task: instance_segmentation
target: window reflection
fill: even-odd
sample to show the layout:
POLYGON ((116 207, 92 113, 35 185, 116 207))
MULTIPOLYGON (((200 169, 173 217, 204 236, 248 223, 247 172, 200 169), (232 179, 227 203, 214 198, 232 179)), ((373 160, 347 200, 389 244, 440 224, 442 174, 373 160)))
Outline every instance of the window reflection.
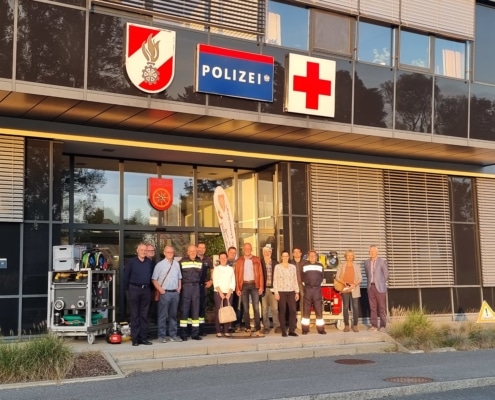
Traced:
POLYGON ((12 1, 1 0, 0 3, 0 36, 3 40, 0 40, 0 77, 9 79, 12 78, 13 41, 13 32, 14 12, 13 8, 14 4, 12 1))
POLYGON ((450 195, 451 201, 451 216, 452 222, 474 222, 474 210, 473 187, 473 183, 472 178, 460 177, 450 177, 449 180, 450 195))
POLYGON ((437 38, 435 40, 435 74, 441 75, 449 77, 463 79, 465 76, 465 52, 466 44, 459 42, 437 38))
POLYGON ((474 79, 479 82, 495 83, 495 75, 493 71, 495 63, 495 53, 493 50, 493 39, 495 36, 495 25, 493 22, 495 19, 495 8, 480 5, 476 5, 475 18, 475 30, 474 53, 474 79))
POLYGON ((318 50, 341 54, 351 58, 354 45, 354 19, 346 16, 324 12, 314 9, 312 11, 312 25, 311 29, 312 33, 312 50, 318 50))
POLYGON ((291 201, 291 210, 292 214, 307 215, 308 213, 307 195, 309 191, 308 184, 307 164, 300 163, 296 163, 290 162, 290 179, 291 201))
MULTIPOLYGON (((173 202, 170 208, 158 214, 163 214, 163 222, 159 222, 158 225, 171 226, 194 226, 195 222, 194 211, 194 195, 193 170, 192 166, 180 165, 164 164, 160 166, 160 178, 173 179, 173 202)), ((154 215, 158 215, 154 209, 154 215)))
POLYGON ((274 70, 273 93, 273 102, 261 102, 261 111, 266 113, 277 114, 285 114, 284 109, 284 99, 285 77, 285 60, 286 50, 271 46, 264 46, 263 50, 263 54, 275 57, 274 58, 274 70))
POLYGON ((361 61, 373 63, 385 66, 391 66, 393 53, 392 50, 392 30, 391 28, 364 22, 359 22, 358 60, 361 61))
POLYGON ((488 140, 495 140, 495 87, 473 83, 471 86, 470 113, 470 138, 488 140))
POLYGON ((79 223, 102 224, 115 224, 119 223, 119 189, 120 185, 119 172, 119 165, 117 160, 110 160, 75 157, 74 178, 74 222, 79 223))
POLYGON ((196 186, 197 192, 198 225, 202 227, 219 227, 219 223, 217 213, 214 206, 214 192, 217 186, 222 187, 225 191, 232 209, 234 202, 233 172, 231 169, 227 169, 207 167, 198 167, 197 172, 196 186))
POLYGON ((124 216, 123 214, 124 223, 132 225, 158 225, 158 211, 152 208, 148 200, 148 178, 157 178, 157 165, 152 163, 124 162, 124 216))
POLYGON ((49 220, 49 200, 50 180, 49 167, 51 162, 50 157, 50 141, 32 139, 28 139, 27 142, 25 159, 26 161, 24 199, 25 214, 24 216, 26 220, 49 220))
POLYGON ((400 63, 404 65, 408 65, 413 67, 429 69, 430 67, 430 39, 427 35, 415 33, 407 31, 401 31, 400 38, 400 63))
POLYGON ((84 84, 84 61, 85 11, 28 0, 19 0, 19 7, 17 57, 17 79, 22 80, 78 88, 82 88, 84 84))
POLYGON ((268 1, 268 9, 266 33, 266 43, 303 50, 308 50, 309 26, 309 13, 308 9, 280 3, 275 1, 268 1))
POLYGON ((463 81, 437 77, 435 80, 435 94, 434 98, 435 104, 434 133, 451 136, 462 137, 467 137, 468 113, 468 84, 463 81))
POLYGON ((49 262, 48 258, 49 238, 49 224, 43 224, 38 223, 34 224, 24 224, 24 243, 29 245, 23 247, 23 294, 47 294, 46 278, 49 262))
POLYGON ((389 69, 371 65, 361 64, 356 64, 355 92, 354 113, 354 123, 359 125, 380 127, 385 128, 392 128, 393 93, 393 72, 389 69))
POLYGON ((432 127, 431 121, 432 113, 432 95, 433 91, 432 84, 432 77, 427 75, 412 73, 399 72, 397 76, 396 89, 396 102, 395 119, 396 129, 411 131, 431 133, 432 127))
POLYGON ((274 205, 274 181, 275 167, 271 167, 258 173, 258 225, 259 229, 274 229, 275 225, 273 216, 275 212, 274 205))
POLYGON ((256 228, 256 204, 255 197, 256 193, 255 184, 255 178, 254 174, 250 172, 244 173, 240 172, 238 176, 238 201, 239 207, 238 211, 239 223, 239 228, 256 228))

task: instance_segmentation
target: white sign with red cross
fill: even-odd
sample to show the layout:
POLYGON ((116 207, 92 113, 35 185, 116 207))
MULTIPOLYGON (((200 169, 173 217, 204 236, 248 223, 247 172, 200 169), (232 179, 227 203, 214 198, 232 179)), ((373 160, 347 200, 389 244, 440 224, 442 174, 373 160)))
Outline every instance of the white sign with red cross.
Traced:
POLYGON ((287 58, 286 67, 286 82, 285 105, 285 111, 290 112, 330 117, 334 118, 335 110, 335 87, 336 65, 335 61, 311 57, 290 53, 287 58))

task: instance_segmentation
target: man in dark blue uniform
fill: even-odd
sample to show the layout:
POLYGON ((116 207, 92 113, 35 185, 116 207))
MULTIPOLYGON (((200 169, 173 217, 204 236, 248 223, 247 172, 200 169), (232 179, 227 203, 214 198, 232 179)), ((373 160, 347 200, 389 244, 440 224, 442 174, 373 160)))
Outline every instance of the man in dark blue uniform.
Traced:
POLYGON ((150 345, 153 343, 148 340, 148 314, 151 296, 151 278, 153 270, 153 264, 151 260, 145 256, 147 247, 145 243, 140 243, 137 247, 137 256, 132 258, 125 267, 124 276, 124 286, 128 292, 128 298, 130 306, 132 345, 136 346, 140 344, 150 345))
POLYGON ((181 260, 180 263, 182 275, 182 280, 181 303, 180 308, 181 312, 180 321, 180 336, 183 341, 187 340, 188 335, 187 331, 188 319, 191 319, 192 326, 191 333, 192 340, 201 340, 202 338, 199 334, 200 283, 202 276, 202 268, 203 264, 197 257, 197 250, 196 246, 192 244, 188 246, 188 257, 181 260))
POLYGON ((321 285, 324 278, 323 265, 317 262, 317 255, 316 251, 312 250, 308 254, 308 261, 302 268, 301 280, 304 286, 304 297, 303 310, 301 322, 303 335, 308 334, 309 330, 311 307, 313 305, 316 317, 316 326, 318 334, 326 334, 323 317, 322 310, 323 303, 322 300, 321 285))

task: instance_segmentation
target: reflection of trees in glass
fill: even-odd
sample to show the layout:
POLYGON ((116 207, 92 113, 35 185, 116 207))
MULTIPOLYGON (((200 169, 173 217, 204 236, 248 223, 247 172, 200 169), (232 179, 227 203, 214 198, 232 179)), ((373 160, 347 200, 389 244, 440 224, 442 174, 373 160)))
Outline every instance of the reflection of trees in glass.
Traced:
POLYGON ((17 64, 17 78, 22 80, 81 88, 84 82, 84 74, 85 12, 64 7, 25 0, 19 0, 17 64))
POLYGON ((346 70, 336 70, 336 81, 335 92, 336 98, 335 111, 335 115, 334 120, 338 122, 351 123, 352 103, 352 81, 351 72, 346 70))
MULTIPOLYGON (((104 210, 98 207, 98 198, 97 194, 99 189, 103 188, 107 182, 104 171, 84 168, 76 168, 74 171, 73 189, 74 193, 74 214, 79 215, 88 223, 104 223, 104 210)), ((68 169, 62 176, 62 183, 64 196, 68 197, 70 192, 70 173, 68 169)), ((68 198, 64 202, 64 204, 69 204, 68 198)))
POLYGON ((0 77, 11 78, 12 76, 12 65, 13 43, 13 9, 11 0, 0 0, 0 77))
POLYGON ((451 210, 453 222, 474 222, 474 207, 473 203, 472 180, 471 178, 461 177, 451 177, 449 178, 452 203, 451 204, 452 210, 451 210))
POLYGON ((356 73, 355 86, 355 123, 360 125, 380 127, 387 127, 385 120, 387 114, 384 109, 385 105, 384 97, 385 99, 387 96, 386 90, 383 86, 380 88, 367 88, 361 78, 356 73))
MULTIPOLYGON (((421 132, 431 132, 432 100, 432 77, 428 77, 422 74, 413 73, 411 74, 401 74, 397 80, 396 85, 396 99, 395 108, 396 129, 421 132)), ((393 81, 387 81, 382 86, 386 100, 393 105, 393 81)))
POLYGON ((470 136, 478 139, 495 140, 495 102, 487 98, 474 96, 471 97, 470 118, 470 136))
MULTIPOLYGON (((178 101, 191 103, 200 104, 205 101, 204 100, 204 96, 205 96, 203 93, 195 92, 192 84, 188 86, 184 87, 184 92, 183 94, 179 94, 177 99, 178 101)), ((165 94, 165 99, 169 99, 174 100, 170 98, 170 97, 166 92, 165 94)), ((160 97, 163 98, 162 94, 160 97)))
POLYGON ((439 88, 436 85, 435 108, 435 133, 453 136, 467 136, 467 111, 468 105, 467 96, 463 95, 449 96, 442 95, 439 88))
POLYGON ((26 180, 24 194, 25 218, 35 220, 48 220, 49 195, 50 183, 49 166, 51 162, 50 158, 49 143, 50 142, 30 139, 27 143, 26 150, 26 163, 25 174, 26 180))

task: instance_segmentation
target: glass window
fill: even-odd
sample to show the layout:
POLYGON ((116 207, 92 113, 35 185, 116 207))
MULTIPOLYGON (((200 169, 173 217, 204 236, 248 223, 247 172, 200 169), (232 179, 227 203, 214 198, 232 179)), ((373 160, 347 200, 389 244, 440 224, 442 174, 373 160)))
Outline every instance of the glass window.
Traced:
POLYGON ((13 11, 14 2, 10 1, 1 1, 0 4, 0 78, 12 79, 13 42, 13 37, 14 9, 13 11))
POLYGON ((345 55, 351 57, 354 46, 354 19, 346 16, 329 13, 313 9, 312 12, 312 44, 311 49, 331 52, 345 55))
POLYGON ((406 309, 410 309, 419 308, 419 289, 406 289, 403 288, 399 289, 388 289, 388 304, 391 315, 394 315, 394 309, 401 310, 406 309))
POLYGON ((303 215, 308 215, 308 206, 307 201, 309 189, 308 187, 308 183, 307 164, 297 163, 290 163, 291 204, 292 208, 292 214, 303 215))
MULTIPOLYGON (((233 170, 220 168, 206 167, 198 167, 197 172, 196 184, 197 194, 198 225, 201 227, 219 227, 219 223, 217 213, 214 204, 214 193, 217 186, 221 187, 225 190, 233 214, 234 196, 233 175, 233 170)), ((234 213, 231 217, 234 218, 234 213)))
POLYGON ((269 0, 268 5, 268 11, 266 27, 266 43, 303 50, 308 50, 309 26, 309 10, 304 8, 269 0))
POLYGON ((435 94, 434 99, 435 105, 434 128, 434 133, 444 135, 459 137, 467 137, 468 115, 468 83, 464 81, 451 79, 440 77, 435 77, 435 94))
POLYGON ((363 64, 356 64, 354 107, 354 123, 359 125, 370 126, 385 128, 392 128, 393 116, 393 71, 387 68, 381 68, 373 65, 363 64))
POLYGON ((495 8, 478 5, 476 5, 475 18, 475 30, 474 53, 474 80, 480 82, 495 83, 495 75, 493 72, 495 64, 495 53, 493 50, 493 39, 495 36, 495 25, 493 22, 495 19, 495 8))
POLYGON ((49 203, 50 181, 49 171, 50 161, 50 141, 45 140, 27 139, 26 151, 25 188, 24 198, 25 204, 25 220, 49 220, 49 203))
POLYGON ((292 219, 292 223, 291 227, 292 231, 292 238, 293 246, 291 247, 297 246, 303 249, 310 249, 309 230, 309 217, 297 217, 293 216, 292 219))
POLYGON ((77 88, 82 88, 84 84, 85 24, 85 11, 29 0, 19 0, 17 59, 17 79, 27 81, 77 88))
POLYGON ((361 61, 373 63, 385 66, 391 66, 393 57, 392 36, 393 31, 391 28, 365 22, 359 22, 358 53, 358 60, 361 61))
POLYGON ((275 213, 274 202, 274 183, 275 167, 271 167, 258 173, 258 225, 259 229, 274 229, 275 225, 274 217, 275 213))
POLYGON ((459 288, 453 288, 454 306, 454 313, 462 314, 471 313, 479 313, 481 301, 481 295, 479 287, 463 287, 459 288))
MULTIPOLYGON (((256 228, 256 190, 254 173, 249 172, 239 172, 238 179, 238 206, 239 228, 256 228)), ((254 242, 250 242, 254 245, 254 242)))
POLYGON ((479 262, 477 254, 476 226, 473 224, 462 224, 458 223, 452 225, 454 261, 454 283, 457 285, 481 285, 481 280, 479 262))
POLYGON ((119 164, 117 160, 113 160, 92 158, 76 157, 74 168, 74 222, 78 223, 101 224, 118 224, 120 219, 120 202, 119 204, 120 183, 119 164))
POLYGON ((454 78, 465 79, 465 61, 466 45, 467 44, 439 38, 435 38, 435 74, 454 78))
MULTIPOLYGON (((124 163, 124 216, 123 214, 124 223, 132 225, 158 225, 158 211, 152 208, 148 199, 148 178, 158 178, 157 173, 158 172, 157 165, 153 163, 142 163, 129 161, 124 163)), ((174 193, 174 201, 176 194, 174 193)))
POLYGON ((401 130, 431 133, 432 127, 431 119, 432 119, 432 97, 433 92, 431 76, 415 73, 397 72, 395 115, 395 128, 401 130))
POLYGON ((452 312, 451 296, 449 288, 440 288, 437 287, 433 288, 425 288, 421 289, 421 294, 422 306, 426 311, 427 314, 451 314, 452 312))
MULTIPOLYGON (((264 46, 263 50, 263 54, 275 57, 274 58, 274 69, 273 102, 261 102, 261 112, 267 113, 285 115, 284 108, 284 99, 285 77, 285 62, 286 50, 281 48, 270 46, 264 46)), ((337 103, 336 108, 337 110, 337 103)))
POLYGON ((415 33, 407 31, 400 31, 400 64, 420 68, 430 69, 430 38, 428 35, 415 33))
POLYGON ((451 221, 454 222, 475 222, 474 211, 473 182, 471 178, 463 177, 449 177, 449 186, 451 206, 450 205, 451 221))
POLYGON ((0 308, 2 311, 2 317, 0 320, 0 331, 3 336, 18 336, 18 316, 19 298, 7 298, 5 299, 0 299, 0 308))
POLYGON ((181 165, 163 164, 160 168, 160 178, 165 179, 171 179, 173 187, 173 204, 166 210, 159 213, 156 210, 152 209, 154 215, 160 215, 159 225, 170 226, 194 226, 195 222, 194 209, 194 195, 193 166, 181 165), (161 219, 161 214, 163 214, 163 220, 161 219))
POLYGON ((132 95, 139 96, 147 96, 147 94, 136 88, 130 81, 125 71, 124 61, 125 47, 125 26, 126 20, 117 17, 90 12, 89 17, 88 62, 88 76, 87 81, 88 89, 93 90, 132 95))
MULTIPOLYGON (((47 305, 47 297, 36 297, 34 298, 23 298, 22 303, 22 316, 21 327, 23 335, 37 335, 46 333, 47 305)), ((46 279, 46 272, 45 274, 45 281, 46 279)))
POLYGON ((49 224, 35 223, 37 224, 25 224, 24 231, 23 272, 23 294, 47 294, 47 285, 46 276, 49 269, 49 261, 48 257, 49 253, 49 224))
POLYGON ((495 141, 495 87, 491 86, 473 83, 471 86, 470 111, 470 138, 495 141))
MULTIPOLYGON (((19 291, 20 253, 20 245, 21 241, 20 234, 20 228, 21 224, 13 223, 0 223, 0 236, 2 239, 2 244, 1 257, 7 259, 7 268, 0 269, 0 296, 7 295, 17 295, 19 291)), ((45 277, 44 281, 47 285, 47 280, 45 277)), ((24 246, 30 246, 27 242, 24 246)), ((0 318, 0 325, 2 322, 2 318, 0 318)), ((46 252, 49 249, 45 249, 46 252)))
POLYGON ((277 196, 278 204, 278 215, 288 215, 289 213, 289 163, 285 162, 278 163, 278 198, 277 196))

